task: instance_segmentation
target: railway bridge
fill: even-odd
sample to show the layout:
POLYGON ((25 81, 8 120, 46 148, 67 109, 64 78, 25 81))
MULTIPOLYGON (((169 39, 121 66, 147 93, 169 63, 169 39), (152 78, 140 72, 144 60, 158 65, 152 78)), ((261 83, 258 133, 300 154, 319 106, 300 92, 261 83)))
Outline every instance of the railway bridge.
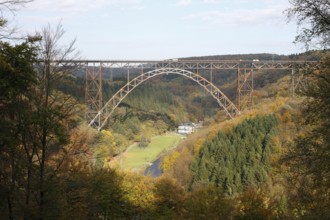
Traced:
POLYGON ((160 61, 154 60, 75 60, 74 63, 84 66, 86 72, 85 101, 88 108, 87 117, 89 125, 100 131, 104 127, 114 111, 128 94, 145 81, 154 77, 165 74, 175 74, 183 76, 194 81, 207 91, 215 100, 219 104, 219 108, 224 111, 228 118, 232 118, 239 114, 244 107, 253 105, 254 77, 254 73, 259 70, 287 70, 291 76, 290 89, 290 93, 293 97, 295 89, 299 84, 303 75, 303 70, 315 64, 317 62, 309 61, 271 61, 249 60, 196 60, 174 59, 160 61), (102 90, 103 70, 111 71, 115 69, 120 69, 127 78, 127 83, 121 88, 108 100, 103 100, 102 90), (237 74, 236 81, 237 86, 236 90, 237 92, 236 103, 229 99, 214 83, 214 74, 220 74, 224 70, 233 70, 234 74, 237 74))

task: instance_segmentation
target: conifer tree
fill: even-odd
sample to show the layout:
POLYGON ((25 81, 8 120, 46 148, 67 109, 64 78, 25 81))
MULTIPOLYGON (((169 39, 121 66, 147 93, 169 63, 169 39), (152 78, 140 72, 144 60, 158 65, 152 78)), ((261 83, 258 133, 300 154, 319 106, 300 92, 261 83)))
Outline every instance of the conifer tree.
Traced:
POLYGON ((257 117, 243 121, 243 122, 226 134, 224 132, 220 132, 211 140, 206 141, 199 154, 191 165, 191 169, 194 173, 193 183, 193 187, 201 183, 212 183, 222 187, 226 193, 231 194, 239 192, 249 185, 259 185, 263 183, 267 180, 267 173, 270 171, 269 162, 271 151, 270 139, 277 124, 277 118, 273 115, 257 117), (256 139, 254 135, 257 135, 256 139))

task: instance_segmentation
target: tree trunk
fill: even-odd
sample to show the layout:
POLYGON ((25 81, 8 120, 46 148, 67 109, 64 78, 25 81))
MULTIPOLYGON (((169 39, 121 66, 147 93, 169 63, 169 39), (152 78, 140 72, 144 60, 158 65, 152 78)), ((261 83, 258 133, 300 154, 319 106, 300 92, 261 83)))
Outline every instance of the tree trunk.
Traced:
POLYGON ((7 195, 7 199, 8 209, 8 216, 10 220, 14 220, 12 206, 12 202, 10 197, 10 193, 8 191, 7 195))
POLYGON ((48 59, 45 63, 46 67, 45 68, 45 96, 45 100, 43 108, 45 108, 42 110, 47 112, 43 112, 42 136, 42 140, 41 145, 42 143, 41 149, 41 153, 42 153, 41 157, 40 166, 40 175, 39 184, 40 190, 39 199, 39 215, 40 213, 39 219, 42 220, 43 218, 44 210, 43 212, 44 206, 44 199, 45 191, 44 186, 45 170, 46 150, 47 143, 48 123, 47 124, 48 110, 49 106, 48 105, 48 101, 50 93, 50 65, 51 65, 49 60, 48 59))

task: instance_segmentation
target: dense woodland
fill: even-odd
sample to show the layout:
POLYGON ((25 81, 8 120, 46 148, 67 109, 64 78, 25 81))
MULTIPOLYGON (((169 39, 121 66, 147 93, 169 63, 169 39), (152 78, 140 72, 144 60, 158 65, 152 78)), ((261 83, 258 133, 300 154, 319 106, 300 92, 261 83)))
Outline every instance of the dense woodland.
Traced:
MULTIPOLYGON (((61 60, 71 61, 77 58, 74 40, 68 45, 58 44, 65 32, 61 24, 56 27, 46 26, 37 34, 13 42, 4 39, 16 38, 7 20, 2 16, 0 26, 0 219, 328 219, 330 215, 329 191, 330 187, 330 116, 330 69, 329 40, 330 26, 329 15, 330 5, 328 1, 291 0, 292 7, 286 11, 289 18, 297 20, 300 25, 308 22, 312 27, 300 26, 301 30, 295 41, 311 46, 316 41, 323 49, 288 56, 269 54, 232 55, 186 58, 195 59, 319 60, 317 67, 304 69, 305 84, 297 88, 295 97, 290 96, 289 88, 290 82, 289 74, 281 71, 255 72, 254 106, 246 109, 236 118, 228 120, 213 99, 195 83, 181 77, 168 75, 150 80, 139 87, 127 97, 116 111, 106 128, 100 132, 88 127, 85 121, 86 106, 81 92, 84 87, 84 79, 79 76, 80 70, 73 64, 62 65, 61 60), (134 142, 147 143, 153 137, 174 130, 181 122, 190 121, 196 122, 204 120, 204 127, 181 142, 178 147, 164 155, 161 166, 164 172, 161 177, 156 178, 114 168, 109 166, 109 161, 134 142)), ((214 81, 231 99, 235 100, 235 75, 229 71, 215 75, 214 81)), ((115 74, 111 79, 104 82, 104 98, 108 99, 114 91, 124 85, 127 79, 115 74)), ((28 1, 0 1, 0 7, 12 10, 28 1)))
POLYGON ((273 150, 271 140, 274 135, 274 129, 278 123, 277 119, 275 115, 260 117, 258 116, 252 119, 249 119, 238 125, 226 135, 222 130, 211 140, 205 141, 198 155, 191 164, 191 170, 193 174, 193 186, 200 185, 206 185, 213 184, 223 188, 224 192, 231 194, 242 192, 245 186, 259 186, 267 181, 270 170, 270 158, 273 150))

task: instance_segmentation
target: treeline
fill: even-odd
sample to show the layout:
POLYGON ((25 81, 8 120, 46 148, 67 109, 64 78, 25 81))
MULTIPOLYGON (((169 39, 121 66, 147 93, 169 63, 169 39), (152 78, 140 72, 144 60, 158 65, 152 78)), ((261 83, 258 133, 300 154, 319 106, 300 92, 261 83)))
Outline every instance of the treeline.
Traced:
POLYGON ((268 178, 268 174, 271 168, 270 163, 270 159, 272 151, 271 139, 275 131, 278 121, 275 115, 259 116, 246 120, 227 133, 221 131, 212 139, 207 141, 203 144, 199 153, 195 159, 191 164, 190 168, 193 173, 192 188, 205 185, 213 184, 222 187, 226 193, 231 194, 244 191, 242 190, 251 185, 257 187, 266 182, 268 178))
POLYGON ((198 56, 194 57, 180 58, 183 60, 252 60, 257 60, 255 59, 266 61, 275 61, 282 60, 280 61, 299 60, 314 60, 312 61, 320 60, 321 57, 318 50, 310 50, 305 52, 294 54, 286 55, 282 55, 271 53, 267 53, 245 54, 236 54, 220 55, 202 56, 198 57, 198 56))

